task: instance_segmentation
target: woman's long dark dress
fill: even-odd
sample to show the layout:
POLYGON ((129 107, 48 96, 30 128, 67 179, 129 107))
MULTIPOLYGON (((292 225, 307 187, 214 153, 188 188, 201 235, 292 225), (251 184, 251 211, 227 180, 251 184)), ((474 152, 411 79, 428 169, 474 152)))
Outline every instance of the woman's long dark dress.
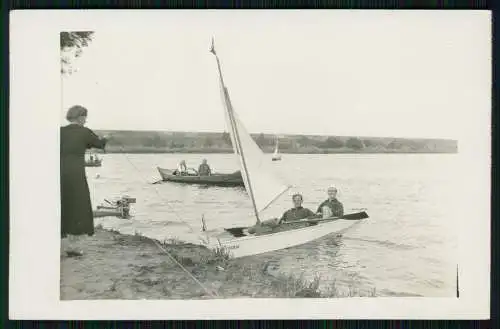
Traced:
POLYGON ((60 139, 61 143, 60 156, 61 190, 61 237, 65 237, 69 234, 74 235, 94 235, 94 223, 89 190, 85 170, 85 155, 86 149, 93 148, 104 148, 106 141, 98 137, 92 130, 77 124, 71 124, 60 128, 60 139))

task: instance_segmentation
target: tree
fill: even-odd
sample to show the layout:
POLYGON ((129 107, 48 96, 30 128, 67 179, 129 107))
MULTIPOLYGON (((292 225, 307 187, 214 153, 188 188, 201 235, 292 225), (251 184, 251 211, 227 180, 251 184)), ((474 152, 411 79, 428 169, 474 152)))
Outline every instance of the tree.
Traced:
POLYGON ((146 147, 153 147, 154 145, 154 139, 150 137, 143 137, 141 141, 141 144, 146 147))
POLYGON ((182 142, 177 142, 173 140, 172 140, 168 143, 168 147, 171 148, 182 148, 186 145, 182 142))
POLYGON ((221 136, 222 141, 227 145, 231 146, 232 144, 230 134, 227 132, 223 132, 221 136))
POLYGON ((162 138, 159 134, 155 134, 153 138, 152 136, 153 147, 154 146, 158 148, 163 148, 167 146, 167 141, 162 138))
POLYGON ((400 149, 404 146, 402 142, 395 139, 389 143, 387 147, 390 149, 400 149))
POLYGON ((373 140, 368 139, 364 139, 363 141, 363 145, 364 143, 365 147, 368 147, 377 146, 377 143, 373 140))
POLYGON ((257 136, 257 141, 256 141, 259 146, 261 147, 266 146, 267 142, 265 137, 263 133, 260 133, 258 137, 257 136))
POLYGON ((326 148, 341 148, 344 146, 344 142, 340 139, 336 137, 331 136, 326 139, 327 140, 323 143, 323 147, 326 148))
POLYGON ((208 147, 208 148, 213 146, 214 142, 213 141, 210 137, 206 137, 204 141, 204 147, 208 147))
POLYGON ((71 62, 76 58, 80 57, 82 53, 84 48, 88 46, 91 41, 92 41, 94 33, 93 31, 82 31, 78 32, 61 32, 60 35, 61 64, 61 74, 70 74, 74 71, 71 66, 71 62))
POLYGON ((363 143, 359 138, 351 137, 346 142, 346 146, 349 148, 354 149, 358 149, 358 150, 363 148, 364 147, 363 143))
POLYGON ((312 146, 313 142, 312 144, 312 140, 305 136, 301 136, 298 141, 299 145, 303 147, 305 147, 312 146))

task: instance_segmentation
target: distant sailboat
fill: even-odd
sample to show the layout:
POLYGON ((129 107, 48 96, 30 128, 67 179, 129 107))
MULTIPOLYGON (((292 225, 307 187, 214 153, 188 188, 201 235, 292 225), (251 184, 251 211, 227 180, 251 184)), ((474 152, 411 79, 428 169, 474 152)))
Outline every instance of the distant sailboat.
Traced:
POLYGON ((272 159, 272 161, 277 161, 281 160, 281 154, 279 152, 279 141, 278 136, 276 139, 276 143, 275 148, 272 159))
MULTIPOLYGON (((265 155, 247 131, 232 106, 228 90, 223 79, 220 61, 216 53, 213 38, 210 52, 214 54, 217 63, 220 87, 226 121, 230 133, 233 149, 239 160, 244 184, 252 203, 255 218, 257 225, 261 224, 261 213, 288 190, 291 186, 283 182, 274 175, 272 166, 265 155)), ((262 235, 250 235, 245 227, 225 229, 232 234, 234 238, 224 241, 207 236, 203 240, 204 245, 213 249, 224 248, 230 251, 235 258, 278 250, 306 243, 332 233, 338 232, 346 229, 361 219, 369 217, 366 212, 343 216, 342 218, 335 217, 320 219, 300 221, 300 228, 262 235)))

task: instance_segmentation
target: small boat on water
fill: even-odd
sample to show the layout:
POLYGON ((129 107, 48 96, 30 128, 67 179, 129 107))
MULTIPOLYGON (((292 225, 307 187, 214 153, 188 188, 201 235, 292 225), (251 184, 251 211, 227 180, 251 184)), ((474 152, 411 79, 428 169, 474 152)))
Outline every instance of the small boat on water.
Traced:
POLYGON ((274 152, 272 157, 272 161, 280 161, 281 159, 281 154, 279 152, 279 140, 280 139, 276 138, 276 144, 274 152))
POLYGON ((240 170, 229 174, 219 173, 214 173, 210 175, 201 176, 195 171, 191 173, 185 174, 179 174, 174 170, 157 167, 157 169, 163 181, 175 182, 179 183, 192 184, 209 185, 214 186, 229 187, 244 186, 243 180, 240 170))
POLYGON ((235 258, 265 253, 301 245, 331 234, 339 234, 369 216, 364 212, 351 214, 340 217, 310 218, 292 222, 280 223, 273 227, 264 225, 261 220, 262 212, 278 199, 282 195, 292 187, 281 181, 273 172, 273 167, 262 151, 251 137, 234 110, 231 103, 228 90, 224 83, 219 57, 215 51, 213 38, 210 51, 216 58, 218 73, 223 105, 225 112, 226 123, 229 128, 233 149, 239 160, 244 185, 252 203, 256 222, 248 227, 239 227, 225 228, 224 230, 230 233, 230 237, 224 240, 220 238, 211 236, 205 230, 205 235, 200 236, 203 245, 214 250, 224 250, 229 251, 230 255, 235 258), (259 233, 256 228, 262 229, 259 233))
POLYGON ((97 154, 89 152, 85 159, 85 167, 100 167, 102 164, 102 159, 100 159, 97 155, 97 154))

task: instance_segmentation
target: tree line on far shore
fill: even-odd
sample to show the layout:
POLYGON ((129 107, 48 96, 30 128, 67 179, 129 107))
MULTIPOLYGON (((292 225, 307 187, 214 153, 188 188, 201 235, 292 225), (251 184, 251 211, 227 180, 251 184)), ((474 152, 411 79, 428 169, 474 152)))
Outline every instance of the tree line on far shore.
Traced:
MULTIPOLYGON (((279 136, 279 148, 282 153, 419 153, 456 153, 458 149, 456 140, 434 139, 418 139, 378 137, 333 136, 292 135, 279 136)), ((109 135, 108 152, 164 153, 176 152, 193 153, 228 153, 232 152, 231 138, 228 132, 217 133, 197 132, 169 132, 147 131, 100 131, 99 133, 109 135)), ((277 136, 261 133, 252 135, 252 137, 262 150, 267 153, 273 152, 277 136)))

